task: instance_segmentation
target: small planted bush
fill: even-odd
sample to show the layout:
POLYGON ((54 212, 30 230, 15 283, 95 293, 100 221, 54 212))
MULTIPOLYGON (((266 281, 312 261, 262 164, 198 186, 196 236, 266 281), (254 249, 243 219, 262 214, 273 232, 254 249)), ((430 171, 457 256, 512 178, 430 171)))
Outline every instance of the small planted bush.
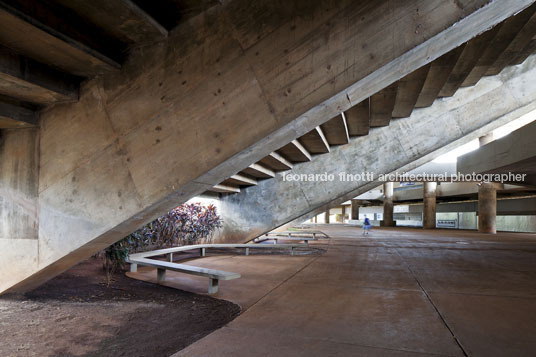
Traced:
POLYGON ((179 206, 171 211, 144 226, 127 237, 132 242, 130 246, 131 252, 135 252, 151 250, 166 247, 195 244, 203 242, 210 242, 217 229, 221 228, 222 224, 221 218, 217 214, 215 205, 202 206, 200 203, 192 203, 179 206))
POLYGON ((115 271, 119 268, 124 268, 126 260, 128 256, 129 252, 129 237, 128 237, 118 242, 113 244, 104 250, 104 269, 106 273, 106 278, 108 287, 111 281, 111 277, 115 271))
POLYGON ((222 219, 218 214, 214 205, 203 206, 199 203, 191 203, 181 205, 132 233, 123 239, 107 248, 104 253, 105 261, 105 267, 109 284, 110 276, 118 267, 123 268, 129 253, 153 250, 165 247, 196 244, 201 243, 209 243, 215 233, 222 225, 222 219))

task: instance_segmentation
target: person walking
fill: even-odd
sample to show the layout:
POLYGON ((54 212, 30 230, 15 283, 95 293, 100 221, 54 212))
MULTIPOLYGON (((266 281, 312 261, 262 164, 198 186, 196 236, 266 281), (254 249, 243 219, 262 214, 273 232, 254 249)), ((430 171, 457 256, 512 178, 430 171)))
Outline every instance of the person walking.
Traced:
POLYGON ((368 217, 365 216, 364 222, 363 225, 363 235, 368 235, 371 227, 371 224, 368 217))

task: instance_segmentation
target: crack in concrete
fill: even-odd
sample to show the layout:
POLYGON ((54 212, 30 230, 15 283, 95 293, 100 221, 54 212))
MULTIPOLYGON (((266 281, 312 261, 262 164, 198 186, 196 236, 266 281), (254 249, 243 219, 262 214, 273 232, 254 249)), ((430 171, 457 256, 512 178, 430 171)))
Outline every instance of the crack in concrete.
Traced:
POLYGON ((265 294, 258 299, 245 310, 244 309, 243 314, 245 313, 257 304, 263 299, 281 286, 289 280, 291 279, 315 261, 321 257, 317 257, 312 259, 302 267, 287 278, 281 282, 271 289, 265 294))
POLYGON ((416 276, 409 265, 401 254, 399 253, 396 247, 395 250, 410 273, 431 305, 434 309, 443 323, 454 339, 456 343, 461 350, 464 356, 469 356, 469 355, 452 329, 449 325, 446 320, 437 307, 426 290, 424 288, 421 283, 416 276))
MULTIPOLYGON (((265 294, 258 299, 245 310, 244 310, 242 314, 246 313, 247 311, 257 304, 263 299, 274 291, 285 283, 291 279, 321 257, 322 256, 319 256, 312 259, 302 267, 295 272, 290 276, 281 282, 271 289, 265 294)), ((331 244, 331 238, 328 243, 328 246, 326 250, 326 254, 331 244)))

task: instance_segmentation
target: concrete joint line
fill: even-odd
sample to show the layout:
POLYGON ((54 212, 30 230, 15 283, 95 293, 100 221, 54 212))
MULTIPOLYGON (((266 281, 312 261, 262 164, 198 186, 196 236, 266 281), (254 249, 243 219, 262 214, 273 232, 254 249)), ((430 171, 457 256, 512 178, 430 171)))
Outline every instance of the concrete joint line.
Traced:
POLYGON ((405 266, 413 277, 423 293, 426 297, 429 302, 436 312, 443 323, 454 339, 456 343, 461 350, 464 356, 469 356, 467 352, 461 343, 461 342, 455 334, 453 330, 450 326, 433 301, 428 293, 424 288, 421 283, 416 276, 409 265, 404 258, 399 252, 397 247, 394 248, 397 254, 404 263, 405 266))
POLYGON ((244 314, 248 311, 262 300, 267 296, 284 284, 299 273, 306 268, 315 261, 321 257, 316 257, 311 260, 311 261, 307 263, 301 268, 290 276, 277 285, 265 294, 252 304, 250 305, 248 309, 244 310, 244 314))

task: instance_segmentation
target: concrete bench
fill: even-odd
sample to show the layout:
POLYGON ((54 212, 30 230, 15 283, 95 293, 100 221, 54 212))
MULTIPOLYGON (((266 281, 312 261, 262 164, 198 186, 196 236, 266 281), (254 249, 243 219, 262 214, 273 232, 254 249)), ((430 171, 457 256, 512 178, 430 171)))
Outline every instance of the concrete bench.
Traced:
POLYGON ((280 236, 285 235, 289 237, 302 237, 304 236, 309 237, 309 236, 315 239, 321 238, 328 239, 329 237, 328 235, 321 231, 313 230, 298 230, 296 231, 280 231, 270 232, 266 233, 266 236, 277 235, 275 236, 280 236))
POLYGON ((209 278, 208 294, 214 294, 218 292, 219 280, 230 280, 242 277, 239 273, 230 272, 193 266, 189 265, 161 261, 143 258, 137 258, 134 263, 131 260, 131 270, 137 271, 137 265, 153 267, 157 268, 157 282, 160 283, 165 282, 166 270, 170 270, 193 275, 206 277, 209 278))
POLYGON ((262 242, 268 240, 273 240, 274 244, 278 244, 278 240, 303 241, 306 246, 309 246, 308 242, 314 240, 312 241, 317 240, 316 238, 308 237, 296 237, 292 236, 276 235, 269 235, 271 236, 266 235, 265 237, 256 239, 255 242, 262 242))
POLYGON ((208 294, 215 294, 218 290, 218 286, 219 280, 232 280, 240 277, 240 274, 236 273, 210 269, 183 264, 173 263, 173 253, 194 250, 198 250, 200 255, 204 257, 207 249, 213 248, 218 249, 241 248, 245 249, 245 255, 249 255, 250 249, 290 249, 293 256, 295 248, 302 246, 302 244, 283 244, 267 245, 245 244, 198 244, 194 245, 167 248, 146 252, 131 254, 127 260, 130 265, 130 272, 137 272, 137 265, 157 268, 157 282, 162 283, 165 279, 165 274, 166 270, 170 270, 193 275, 202 276, 209 278, 209 283, 208 294), (150 259, 149 258, 163 255, 167 255, 169 262, 150 259))
POLYGON ((168 255, 170 263, 173 259, 173 253, 194 250, 198 250, 200 256, 205 257, 207 249, 245 249, 245 255, 249 255, 249 249, 290 249, 292 256, 295 248, 302 246, 301 244, 286 244, 270 245, 270 246, 247 243, 248 244, 203 244, 191 245, 168 248, 145 252, 132 254, 130 256, 131 259, 146 258, 162 255, 168 255))

